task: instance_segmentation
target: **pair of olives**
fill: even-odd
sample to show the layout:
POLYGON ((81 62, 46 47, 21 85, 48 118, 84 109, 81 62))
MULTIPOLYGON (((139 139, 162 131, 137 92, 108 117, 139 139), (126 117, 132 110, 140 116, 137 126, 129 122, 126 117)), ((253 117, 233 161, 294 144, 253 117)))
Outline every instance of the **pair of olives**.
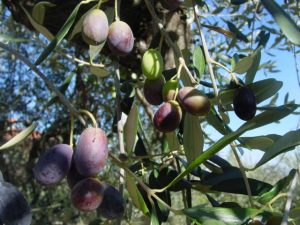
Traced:
POLYGON ((83 21, 82 31, 82 35, 85 42, 90 45, 99 45, 107 40, 110 49, 112 53, 119 56, 123 56, 129 54, 133 48, 134 42, 134 37, 131 29, 128 24, 122 21, 115 21, 109 26, 108 20, 106 14, 102 10, 98 9, 94 9, 86 15, 83 21))

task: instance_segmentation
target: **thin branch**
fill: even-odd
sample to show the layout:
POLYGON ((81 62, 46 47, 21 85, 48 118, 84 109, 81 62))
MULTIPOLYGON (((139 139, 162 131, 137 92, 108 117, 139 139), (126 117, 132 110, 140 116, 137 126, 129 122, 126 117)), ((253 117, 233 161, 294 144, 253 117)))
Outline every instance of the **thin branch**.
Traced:
POLYGON ((207 63, 210 75, 210 76, 212 83, 214 91, 216 98, 218 95, 218 90, 217 86, 214 72, 212 67, 210 53, 209 55, 208 47, 206 41, 206 40, 202 31, 200 20, 196 12, 196 7, 195 0, 193 0, 193 9, 195 18, 199 33, 203 47, 204 53, 207 63))
POLYGON ((231 146, 232 149, 238 164, 243 177, 243 178, 246 188, 249 199, 249 200, 251 207, 254 207, 250 185, 248 179, 246 175, 245 169, 239 157, 235 147, 232 143, 231 146))
POLYGON ((43 80, 48 89, 56 94, 62 103, 69 111, 73 114, 85 125, 84 119, 80 116, 78 111, 77 110, 72 104, 52 83, 40 70, 25 57, 17 52, 16 50, 12 49, 4 43, 0 42, 0 47, 16 57, 16 58, 20 60, 25 64, 43 80))

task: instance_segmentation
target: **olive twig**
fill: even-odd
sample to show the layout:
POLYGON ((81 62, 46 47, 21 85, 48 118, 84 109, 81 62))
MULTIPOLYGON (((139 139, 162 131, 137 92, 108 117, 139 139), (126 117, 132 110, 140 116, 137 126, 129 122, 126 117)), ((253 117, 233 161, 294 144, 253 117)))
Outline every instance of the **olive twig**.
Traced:
POLYGON ((198 31, 200 36, 204 51, 204 53, 207 63, 210 75, 210 76, 212 83, 214 91, 216 98, 218 95, 218 90, 217 86, 214 72, 212 67, 211 58, 208 50, 208 46, 207 46, 205 38, 201 28, 201 24, 199 20, 198 16, 196 12, 196 7, 195 0, 192 0, 193 5, 193 9, 196 22, 197 28, 198 26, 198 31))
POLYGON ((251 207, 254 207, 253 198, 252 199, 252 194, 250 186, 248 179, 246 175, 245 169, 242 162, 241 161, 238 154, 236 150, 236 148, 233 144, 232 142, 230 145, 233 151, 235 157, 239 166, 240 170, 242 174, 243 179, 245 184, 247 193, 249 198, 249 200, 251 207))
POLYGON ((93 127, 96 128, 98 127, 97 124, 96 120, 92 113, 87 110, 81 109, 80 108, 79 112, 84 114, 88 116, 91 120, 93 124, 93 127))
POLYGON ((62 103, 72 114, 76 115, 83 125, 85 125, 85 121, 84 120, 80 115, 78 111, 68 99, 60 92, 46 76, 46 75, 41 72, 38 68, 25 57, 16 51, 17 50, 12 49, 4 43, 0 42, 0 47, 16 57, 16 58, 20 60, 25 64, 34 72, 44 81, 46 86, 48 89, 56 94, 62 103))
POLYGON ((119 10, 118 12, 119 8, 119 5, 121 0, 115 0, 114 6, 115 12, 115 21, 120 21, 119 14, 119 10))
POLYGON ((102 3, 102 0, 99 0, 96 7, 97 8, 99 9, 102 3))

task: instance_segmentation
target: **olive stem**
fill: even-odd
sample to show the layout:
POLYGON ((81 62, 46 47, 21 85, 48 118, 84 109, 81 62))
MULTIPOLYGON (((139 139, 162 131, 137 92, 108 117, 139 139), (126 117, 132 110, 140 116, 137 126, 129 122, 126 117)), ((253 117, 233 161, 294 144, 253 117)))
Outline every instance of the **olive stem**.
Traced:
POLYGON ((84 126, 86 124, 85 121, 80 115, 78 111, 68 99, 60 92, 46 76, 45 74, 44 74, 33 64, 25 57, 17 52, 16 50, 12 49, 4 43, 0 42, 0 47, 8 52, 12 55, 14 55, 14 56, 25 64, 43 80, 48 89, 49 90, 55 93, 58 97, 63 105, 65 105, 65 107, 69 109, 69 111, 79 119, 84 126))
POLYGON ((74 117, 72 113, 70 116, 70 147, 73 148, 73 143, 74 129, 74 117))
POLYGON ((97 4, 96 8, 99 9, 102 3, 102 0, 99 0, 97 4))
POLYGON ((210 76, 212 83, 214 91, 216 98, 218 95, 218 90, 217 86, 214 72, 212 66, 211 60, 212 60, 209 53, 208 48, 204 35, 202 31, 200 22, 198 16, 196 12, 196 7, 195 0, 192 0, 194 15, 196 22, 197 28, 198 26, 198 31, 200 36, 204 51, 204 53, 207 63, 210 75, 210 76))
POLYGON ((230 145, 233 151, 235 157, 239 166, 246 188, 249 199, 250 205, 252 207, 254 207, 253 199, 252 198, 252 194, 250 186, 248 179, 246 175, 245 169, 242 162, 241 161, 234 145, 231 143, 230 145))
POLYGON ((212 59, 211 58, 211 63, 216 65, 222 68, 228 72, 228 73, 232 73, 232 71, 222 64, 212 59))
POLYGON ((178 94, 179 87, 178 89, 178 81, 180 78, 181 72, 183 65, 181 62, 178 68, 178 70, 176 75, 177 85, 174 96, 173 100, 175 100, 175 102, 178 94))
POLYGON ((98 127, 97 124, 96 120, 92 113, 86 110, 82 109, 80 109, 79 112, 84 114, 88 116, 91 120, 93 124, 93 127, 96 128, 98 127))
POLYGON ((120 21, 119 14, 119 5, 121 0, 115 0, 114 6, 115 12, 115 19, 116 21, 120 21))

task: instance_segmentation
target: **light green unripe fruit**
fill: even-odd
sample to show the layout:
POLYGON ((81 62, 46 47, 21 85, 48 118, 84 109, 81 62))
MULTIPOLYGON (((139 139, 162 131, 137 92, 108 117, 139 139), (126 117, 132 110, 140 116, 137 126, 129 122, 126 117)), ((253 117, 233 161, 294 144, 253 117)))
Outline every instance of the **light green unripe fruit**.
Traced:
POLYGON ((176 90, 178 86, 178 81, 176 80, 171 80, 167 81, 163 87, 162 93, 163 99, 166 102, 172 100, 176 100, 174 99, 176 92, 176 90))
POLYGON ((154 80, 158 78, 162 73, 164 66, 163 59, 159 51, 155 49, 150 49, 146 51, 143 56, 141 66, 143 74, 145 75, 147 79, 152 80, 154 80))

